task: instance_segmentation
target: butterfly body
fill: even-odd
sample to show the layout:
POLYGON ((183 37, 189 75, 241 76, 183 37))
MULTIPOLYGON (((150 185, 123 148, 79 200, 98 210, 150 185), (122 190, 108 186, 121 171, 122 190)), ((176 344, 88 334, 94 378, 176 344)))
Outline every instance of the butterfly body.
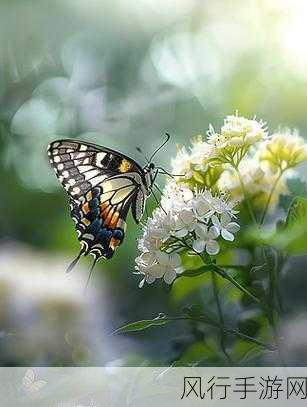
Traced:
POLYGON ((146 200, 150 194, 157 172, 152 162, 143 168, 132 159, 116 151, 90 143, 69 140, 57 140, 51 143, 48 148, 49 159, 59 179, 70 198, 70 204, 71 216, 76 224, 76 228, 81 247, 81 251, 77 259, 82 255, 92 254, 96 260, 102 258, 110 259, 119 245, 123 242, 125 235, 127 214, 130 209, 134 219, 138 224, 143 214, 146 200))

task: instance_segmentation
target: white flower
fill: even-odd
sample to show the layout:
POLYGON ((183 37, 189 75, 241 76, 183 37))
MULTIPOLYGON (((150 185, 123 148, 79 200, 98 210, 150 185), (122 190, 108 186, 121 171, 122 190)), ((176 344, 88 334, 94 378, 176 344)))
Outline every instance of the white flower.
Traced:
POLYGON ((214 147, 214 146, 204 141, 203 140, 201 135, 195 138, 192 142, 191 155, 190 159, 192 164, 194 164, 194 167, 196 171, 206 171, 209 167, 209 159, 211 158, 214 147))
POLYGON ((183 269, 181 266, 181 261, 180 256, 176 253, 169 254, 160 252, 157 265, 156 263, 152 268, 156 276, 162 277, 167 284, 171 284, 178 274, 182 273, 183 269))
POLYGON ((203 224, 198 224, 195 230, 196 236, 197 234, 198 239, 193 242, 193 248, 196 252, 200 253, 205 250, 210 255, 214 255, 218 254, 220 249, 219 244, 215 239, 219 236, 219 229, 214 226, 208 227, 203 224))
POLYGON ((182 273, 183 269, 181 266, 181 261, 180 256, 176 253, 169 254, 164 252, 158 252, 156 256, 153 264, 150 262, 147 267, 137 268, 139 272, 135 274, 140 274, 145 275, 143 279, 139 284, 139 288, 143 287, 145 281, 149 284, 153 283, 157 279, 162 277, 167 284, 171 284, 174 280, 178 274, 182 273))
POLYGON ((138 247, 141 253, 136 259, 136 274, 144 276, 139 286, 143 286, 146 281, 149 285, 161 277, 169 285, 182 270, 179 253, 193 247, 196 252, 201 253, 205 251, 210 255, 215 255, 219 253, 220 247, 217 240, 221 232, 224 239, 233 241, 233 234, 238 230, 239 224, 230 221, 235 214, 234 202, 229 201, 224 195, 218 196, 213 196, 210 191, 191 190, 187 185, 182 185, 172 180, 166 184, 161 201, 161 208, 156 209, 145 225, 143 235, 139 241, 138 247))
POLYGON ((234 239, 234 233, 238 232, 240 228, 239 224, 231 220, 231 216, 227 213, 222 213, 219 218, 215 215, 212 216, 212 222, 214 226, 218 229, 220 233, 223 238, 224 239, 228 241, 233 241, 234 239))
POLYGON ((214 196, 216 197, 212 197, 211 204, 214 211, 215 212, 219 214, 226 213, 227 213, 231 216, 232 216, 239 212, 233 209, 237 205, 237 201, 229 200, 224 197, 214 196))
POLYGON ((192 203, 195 214, 197 219, 202 220, 208 219, 209 218, 214 214, 215 210, 212 205, 212 202, 213 198, 210 192, 208 191, 204 191, 200 193, 197 193, 192 203))
POLYGON ((183 209, 178 213, 177 218, 175 224, 175 230, 174 234, 175 236, 180 238, 184 237, 189 234, 188 233, 193 231, 197 223, 197 221, 194 213, 192 209, 188 208, 184 209, 183 209))
POLYGON ((191 163, 191 158, 185 147, 181 147, 178 151, 176 156, 175 159, 171 159, 171 164, 173 172, 180 175, 183 174, 184 178, 188 179, 192 178, 191 163))
POLYGON ((265 124, 261 121, 252 120, 241 117, 236 114, 236 115, 227 116, 221 129, 221 134, 224 145, 228 144, 235 146, 250 145, 258 141, 263 140, 266 136, 265 124))

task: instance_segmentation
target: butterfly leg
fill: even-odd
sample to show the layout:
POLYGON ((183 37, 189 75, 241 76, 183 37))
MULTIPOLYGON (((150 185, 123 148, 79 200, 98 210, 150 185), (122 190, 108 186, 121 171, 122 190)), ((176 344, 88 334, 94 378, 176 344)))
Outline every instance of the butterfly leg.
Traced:
POLYGON ((96 256, 94 256, 94 260, 89 272, 88 278, 86 284, 85 289, 85 291, 86 293, 90 280, 94 270, 94 268, 98 260, 98 257, 96 256))
MULTIPOLYGON (((162 206, 158 199, 157 199, 156 195, 152 189, 152 194, 158 206, 163 210, 166 215, 168 213, 165 210, 162 206)), ((162 196, 162 192, 159 187, 158 188, 156 184, 153 184, 158 190, 161 194, 162 196)))

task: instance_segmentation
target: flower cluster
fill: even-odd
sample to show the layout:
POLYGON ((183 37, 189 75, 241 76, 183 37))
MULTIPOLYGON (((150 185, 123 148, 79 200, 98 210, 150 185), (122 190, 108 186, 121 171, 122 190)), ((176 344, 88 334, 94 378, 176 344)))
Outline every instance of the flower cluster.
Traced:
MULTIPOLYGON (((262 164, 256 157, 245 157, 238 166, 239 173, 244 181, 244 187, 249 196, 252 200, 254 208, 259 209, 264 207, 271 192, 272 186, 276 177, 274 173, 264 166, 262 164)), ((244 201, 244 196, 238 174, 233 168, 229 167, 224 171, 219 180, 218 183, 219 190, 228 192, 232 198, 240 202, 244 201)), ((287 189, 285 179, 281 179, 273 192, 271 199, 271 204, 270 209, 272 210, 278 202, 280 194, 287 194, 287 189)))
POLYGON ((259 157, 260 161, 266 162, 271 170, 275 172, 279 171, 282 172, 289 168, 292 168, 305 161, 307 161, 307 146, 303 138, 299 135, 297 130, 292 132, 287 128, 272 135, 272 137, 265 143, 262 146, 259 153, 259 157))
POLYGON ((182 174, 180 181, 185 181, 194 186, 200 186, 204 188, 214 189, 220 177, 229 163, 238 165, 244 157, 251 146, 258 142, 266 139, 266 130, 263 122, 244 118, 237 115, 232 115, 226 117, 219 133, 218 134, 210 124, 207 134, 207 141, 200 135, 196 137, 192 140, 192 145, 189 152, 184 146, 178 149, 177 155, 172 161, 173 172, 177 174, 182 174))
POLYGON ((209 125, 209 129, 207 133, 208 139, 208 143, 215 147, 215 158, 213 162, 225 164, 227 163, 233 166, 237 167, 244 157, 245 157, 251 146, 255 145, 257 142, 265 140, 267 136, 267 132, 265 127, 265 123, 252 119, 241 117, 237 114, 228 116, 224 119, 224 124, 221 129, 220 133, 216 133, 213 127, 209 125))
POLYGON ((269 137, 263 122, 235 115, 227 116, 219 133, 210 125, 206 139, 199 135, 193 139, 189 148, 184 146, 178 149, 177 155, 172 161, 172 172, 177 175, 175 180, 171 179, 166 183, 161 200, 161 206, 155 210, 145 225, 143 235, 139 242, 140 255, 136 258, 136 273, 143 276, 140 287, 146 282, 150 284, 161 277, 170 285, 183 270, 181 259, 183 252, 189 252, 200 256, 206 265, 212 261, 211 256, 216 256, 220 251, 221 241, 233 241, 235 233, 240 229, 239 225, 235 220, 234 202, 245 204, 249 221, 263 225, 267 212, 276 207, 281 193, 287 194, 286 180, 281 176, 287 170, 307 160, 307 146, 302 138, 295 132, 285 131, 276 133, 269 137))
POLYGON ((137 273, 143 276, 140 287, 144 285, 145 280, 149 284, 162 277, 166 283, 171 284, 178 274, 183 271, 180 254, 184 250, 189 250, 195 254, 206 253, 211 256, 219 254, 220 248, 219 240, 234 241, 234 234, 240 229, 239 224, 234 221, 236 212, 234 208, 235 204, 224 196, 214 196, 207 190, 199 191, 190 189, 173 181, 168 181, 161 202, 161 207, 156 209, 148 220, 142 237, 139 242, 139 249, 141 253, 136 260, 136 267, 137 273))

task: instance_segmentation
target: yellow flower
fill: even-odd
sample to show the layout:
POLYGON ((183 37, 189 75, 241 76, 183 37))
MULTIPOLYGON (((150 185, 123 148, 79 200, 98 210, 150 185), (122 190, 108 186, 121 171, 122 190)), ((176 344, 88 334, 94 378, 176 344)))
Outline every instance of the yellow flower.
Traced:
MULTIPOLYGON (((276 176, 269 168, 261 167, 260 162, 254 158, 246 158, 239 164, 239 171, 244 182, 244 186, 247 193, 254 208, 263 209, 266 204, 274 183, 276 176)), ((229 168, 222 175, 218 183, 219 191, 227 191, 233 199, 241 202, 245 199, 237 172, 233 169, 229 168)), ((280 194, 287 194, 287 189, 286 184, 284 179, 280 179, 276 187, 270 200, 270 210, 274 209, 278 202, 280 194)))
POLYGON ((263 146, 260 150, 259 155, 260 161, 266 162, 272 171, 283 171, 289 168, 292 168, 305 161, 307 161, 307 146, 303 138, 299 135, 297 129, 291 132, 288 128, 272 135, 272 137, 263 146))

